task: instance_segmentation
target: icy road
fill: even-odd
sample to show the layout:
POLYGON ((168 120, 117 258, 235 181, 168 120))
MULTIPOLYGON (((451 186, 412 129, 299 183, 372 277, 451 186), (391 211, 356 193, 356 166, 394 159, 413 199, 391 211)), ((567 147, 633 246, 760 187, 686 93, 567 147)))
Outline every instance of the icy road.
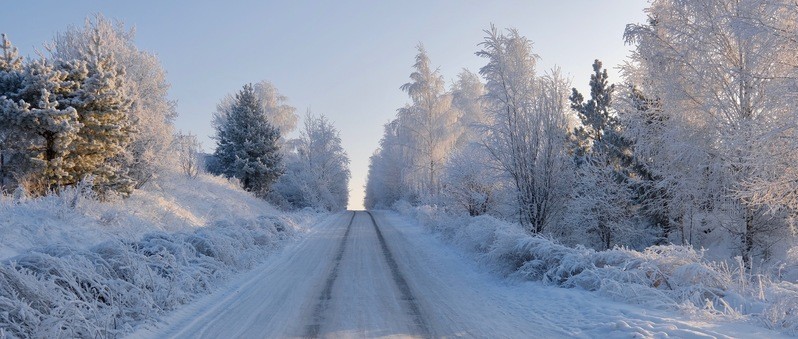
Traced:
POLYGON ((695 338, 718 337, 778 337, 777 333, 747 324, 701 322, 686 320, 681 315, 613 302, 589 292, 556 288, 530 282, 508 282, 486 272, 477 265, 417 226, 389 212, 348 212, 339 214, 312 228, 304 238, 290 245, 250 272, 237 278, 227 288, 184 307, 159 323, 139 330, 131 337, 224 338, 339 337, 458 337, 499 338, 620 337, 691 337, 695 338))

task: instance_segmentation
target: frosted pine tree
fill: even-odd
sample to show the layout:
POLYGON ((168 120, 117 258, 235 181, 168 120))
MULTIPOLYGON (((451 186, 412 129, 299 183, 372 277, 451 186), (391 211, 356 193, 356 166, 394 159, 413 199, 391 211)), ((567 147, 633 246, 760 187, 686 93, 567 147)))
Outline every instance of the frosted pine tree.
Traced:
POLYGON ((590 99, 586 101, 581 93, 574 88, 570 97, 571 107, 580 119, 580 125, 573 130, 571 137, 574 147, 575 159, 578 166, 576 172, 575 189, 568 205, 569 211, 566 218, 571 227, 563 232, 570 233, 577 243, 593 245, 601 249, 609 249, 616 245, 623 245, 641 247, 646 243, 639 234, 646 234, 634 218, 635 214, 634 197, 630 179, 630 173, 632 168, 631 145, 622 135, 622 128, 616 112, 612 107, 612 100, 616 85, 609 84, 607 71, 599 60, 595 60, 592 66, 594 72, 590 78, 590 99), (585 234, 593 236, 595 241, 586 244, 585 234))
POLYGON ((124 69, 119 66, 112 54, 107 53, 102 47, 99 34, 95 34, 92 42, 82 56, 87 72, 80 72, 80 62, 60 63, 71 75, 79 78, 85 74, 85 79, 79 79, 82 85, 78 90, 64 99, 67 104, 77 109, 82 126, 69 159, 74 165, 71 174, 72 185, 91 177, 96 190, 102 195, 111 191, 128 194, 132 191, 134 182, 128 175, 121 158, 135 131, 134 122, 130 119, 129 114, 132 102, 124 89, 124 69))
POLYGON ((0 105, 0 125, 2 129, 3 175, 4 185, 9 184, 13 178, 17 185, 23 185, 28 192, 39 195, 66 184, 69 180, 69 175, 72 165, 67 159, 80 126, 75 108, 60 105, 56 99, 58 95, 72 91, 77 86, 68 80, 68 73, 55 69, 51 63, 44 59, 25 64, 3 35, 3 59, 0 63, 3 90, 0 105))
POLYGON ((25 135, 20 135, 17 140, 20 144, 19 150, 26 153, 32 164, 30 176, 41 180, 42 187, 39 187, 39 191, 29 190, 33 193, 43 194, 51 190, 71 183, 71 173, 75 165, 69 157, 81 127, 77 111, 72 107, 64 106, 57 101, 57 97, 69 93, 76 88, 76 84, 68 80, 68 73, 57 69, 47 60, 37 60, 27 65, 22 89, 19 94, 20 100, 17 106, 15 122, 25 135))
POLYGON ((612 98, 615 88, 615 84, 609 84, 607 70, 602 68, 602 62, 596 59, 592 65, 594 73, 590 76, 590 99, 585 101, 583 95, 574 88, 570 97, 571 107, 577 112, 581 125, 574 129, 573 133, 580 148, 577 152, 583 154, 596 152, 611 153, 613 157, 622 156, 623 148, 628 148, 628 144, 620 136, 620 126, 617 116, 612 110, 612 98))
POLYGON ((169 84, 166 77, 166 72, 155 55, 137 47, 135 43, 135 29, 126 28, 123 22, 107 18, 99 13, 86 18, 84 25, 71 26, 65 30, 56 34, 53 39, 47 46, 54 60, 80 60, 98 37, 104 53, 112 55, 118 65, 125 68, 123 86, 125 94, 132 102, 128 115, 136 121, 137 131, 126 148, 123 166, 129 169, 130 176, 136 181, 137 188, 158 176, 163 169, 178 165, 169 150, 174 132, 173 121, 176 116, 176 102, 168 98, 169 84))
POLYGON ((23 58, 19 54, 17 48, 13 46, 4 33, 0 37, 0 49, 2 49, 2 55, 0 55, 0 96, 7 96, 17 90, 21 86, 23 65, 23 58))
MULTIPOLYGON (((11 97, 21 87, 22 75, 22 68, 23 60, 16 49, 7 38, 5 34, 1 34, 0 48, 2 48, 2 55, 0 55, 0 106, 0 115, 7 110, 5 101, 11 97)), ((5 188, 11 175, 9 171, 9 164, 11 157, 9 146, 6 141, 10 132, 11 125, 7 123, 0 123, 0 189, 5 188)))
MULTIPOLYGON (((263 80, 252 85, 256 97, 259 101, 269 123, 280 131, 281 136, 286 135, 297 129, 298 117, 295 108, 287 104, 288 98, 280 93, 276 87, 268 81, 263 80)), ((223 124, 236 102, 235 92, 224 97, 217 106, 217 110, 214 119, 214 123, 223 124)), ((287 140, 282 139, 278 142, 284 154, 290 151, 290 147, 287 140)))
POLYGON ((241 91, 236 94, 234 103, 225 118, 216 124, 217 136, 217 147, 214 155, 218 160, 223 176, 238 178, 244 188, 260 197, 265 197, 273 183, 282 175, 284 171, 279 143, 281 132, 270 123, 261 103, 255 93, 252 85, 245 85, 241 91))

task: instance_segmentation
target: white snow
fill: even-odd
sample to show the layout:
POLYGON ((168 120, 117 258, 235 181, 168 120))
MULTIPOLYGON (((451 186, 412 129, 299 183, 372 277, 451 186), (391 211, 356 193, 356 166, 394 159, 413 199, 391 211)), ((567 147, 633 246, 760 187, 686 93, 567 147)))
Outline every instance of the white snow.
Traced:
POLYGON ((161 179, 161 185, 136 191, 130 199, 102 203, 90 199, 76 190, 29 200, 4 196, 0 202, 0 253, 4 259, 0 264, 0 337, 106 337, 123 335, 141 323, 153 320, 221 286, 234 274, 246 271, 304 231, 305 225, 316 222, 325 215, 310 211, 290 214, 282 213, 223 179, 204 175, 192 180, 176 173, 161 179))
POLYGON ((312 334, 324 337, 513 337, 517 338, 546 337, 618 338, 649 337, 725 338, 730 337, 781 337, 779 333, 748 324, 705 319, 693 319, 674 310, 660 310, 612 301, 603 296, 582 290, 557 288, 537 282, 505 279, 485 270, 483 266, 431 234, 417 222, 390 212, 373 212, 390 254, 385 253, 366 212, 342 213, 310 229, 306 237, 290 245, 247 274, 241 276, 226 288, 180 310, 160 323, 139 329, 130 337, 181 337, 185 338, 218 337, 298 337, 312 334), (392 272, 390 256, 395 262, 400 279, 392 272), (403 290, 400 281, 405 281, 408 288, 403 290), (351 219, 352 225, 348 233, 346 228, 351 219))
MULTIPOLYGON (((676 312, 673 316, 687 318, 691 322, 734 322, 758 325, 795 336, 798 323, 795 310, 798 305, 798 285, 785 281, 775 281, 766 276, 746 273, 740 261, 735 268, 723 262, 714 262, 705 258, 703 253, 686 246, 653 246, 641 252, 620 248, 604 251, 596 251, 582 247, 571 248, 542 237, 530 236, 517 224, 501 221, 488 216, 470 217, 448 215, 443 211, 427 206, 416 208, 398 205, 399 209, 413 221, 408 224, 418 223, 447 243, 453 244, 468 258, 478 263, 480 267, 512 281, 538 281, 546 285, 598 292, 599 296, 608 297, 613 300, 641 306, 648 309, 676 312)), ((760 332, 751 326, 737 335, 760 332)))

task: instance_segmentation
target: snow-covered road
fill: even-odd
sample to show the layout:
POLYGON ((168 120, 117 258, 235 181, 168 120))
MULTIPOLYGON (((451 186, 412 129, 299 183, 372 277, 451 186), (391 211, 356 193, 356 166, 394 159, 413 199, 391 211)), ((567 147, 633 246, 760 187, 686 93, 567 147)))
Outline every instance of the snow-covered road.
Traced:
POLYGON ((423 230, 392 213, 384 212, 346 212, 331 218, 311 229, 305 238, 289 246, 262 265, 234 280, 229 287, 183 308, 159 324, 140 329, 132 337, 229 338, 318 337, 443 337, 518 338, 593 337, 773 337, 779 334, 746 324, 700 322, 684 320, 677 314, 612 302, 588 292, 550 287, 530 282, 508 282, 482 271, 473 263, 423 230))

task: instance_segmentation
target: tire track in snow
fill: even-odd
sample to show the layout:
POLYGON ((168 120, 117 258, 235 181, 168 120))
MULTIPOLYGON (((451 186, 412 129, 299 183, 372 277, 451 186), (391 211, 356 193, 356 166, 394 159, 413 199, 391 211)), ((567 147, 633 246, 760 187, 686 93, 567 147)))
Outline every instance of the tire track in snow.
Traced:
POLYGON ((353 212, 352 217, 349 222, 338 250, 334 259, 334 266, 325 283, 325 286, 319 298, 319 301, 314 310, 312 318, 313 324, 307 325, 305 337, 310 338, 317 338, 319 337, 321 325, 324 319, 324 314, 332 298, 332 290, 334 283, 338 276, 339 267, 345 251, 346 249, 346 245, 352 226, 355 217, 357 212, 353 212))
POLYGON ((370 217, 382 249, 383 254, 392 274, 395 283, 402 296, 402 300, 406 301, 409 308, 410 314, 414 320, 414 323, 424 338, 432 338, 431 333, 428 325, 421 313, 420 308, 408 284, 400 270, 397 263, 394 258, 374 217, 370 211, 366 211, 370 217))

